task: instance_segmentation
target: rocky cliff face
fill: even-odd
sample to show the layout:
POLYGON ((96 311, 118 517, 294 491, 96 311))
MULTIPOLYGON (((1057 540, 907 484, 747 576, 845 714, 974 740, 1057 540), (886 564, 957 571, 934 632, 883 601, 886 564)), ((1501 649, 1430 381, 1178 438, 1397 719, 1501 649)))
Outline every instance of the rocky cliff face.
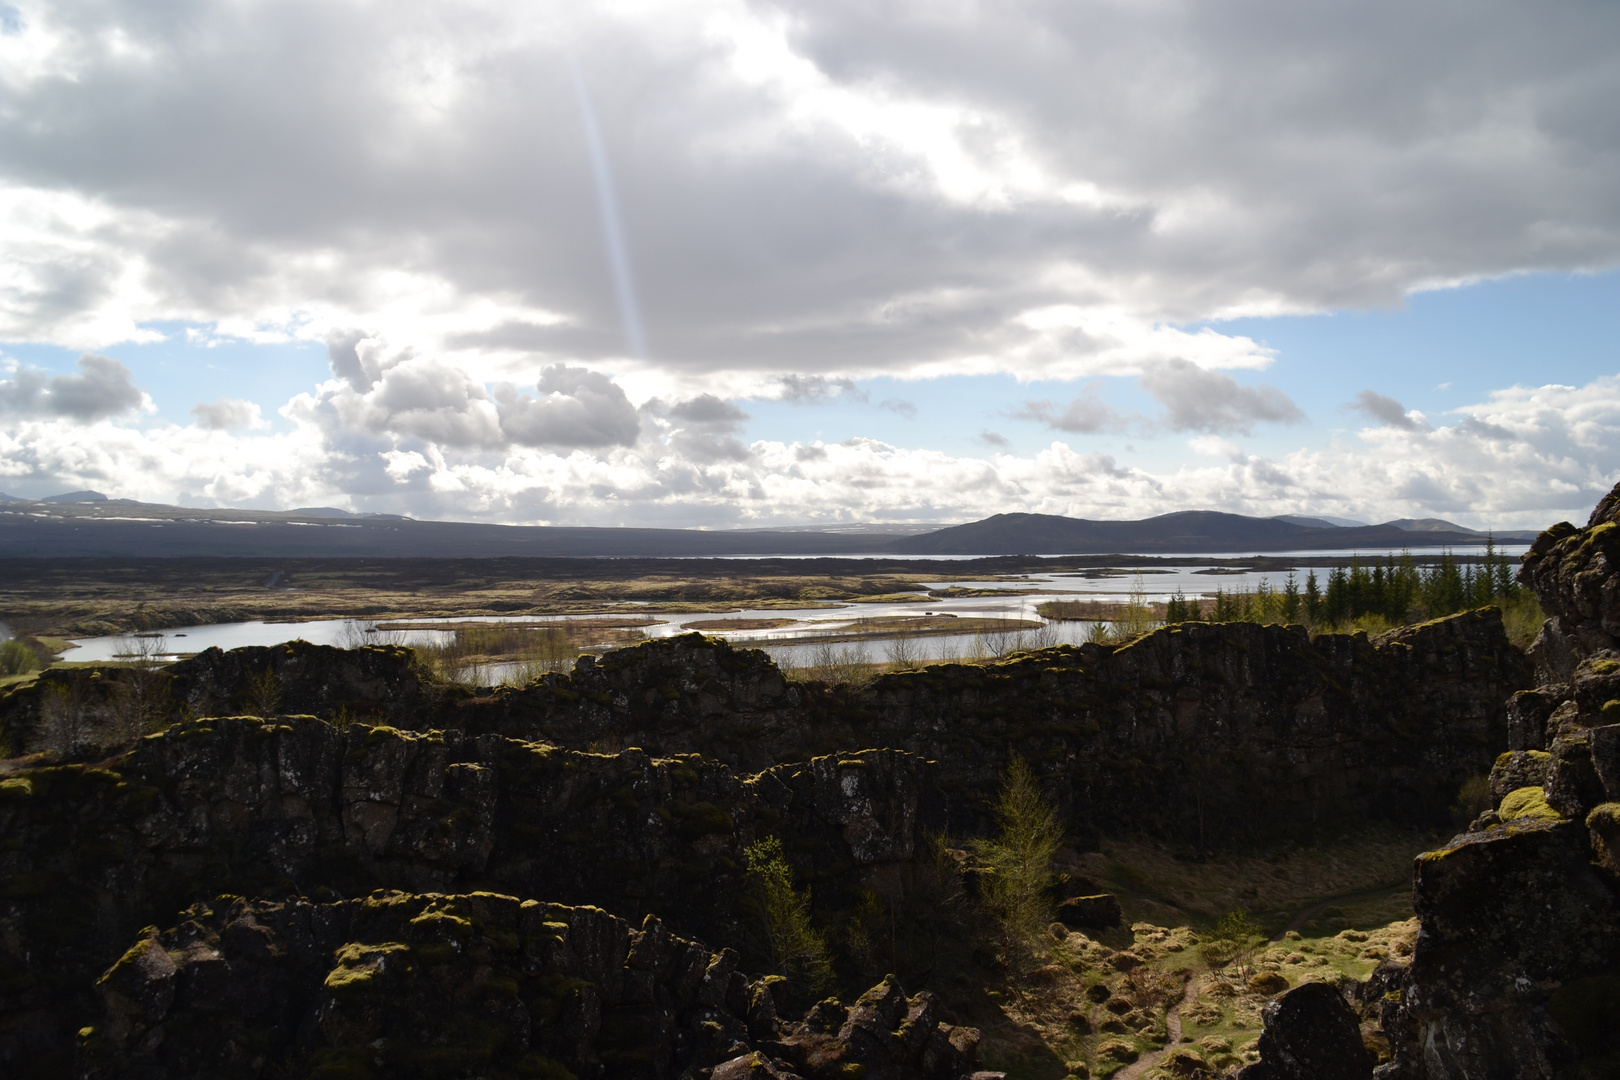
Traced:
POLYGON ((1524 657, 1506 641, 1496 612, 1473 612, 1369 639, 1365 635, 1309 637, 1303 629, 1247 624, 1192 624, 1163 630, 1127 646, 1060 647, 989 665, 949 664, 882 676, 853 696, 786 684, 762 652, 739 652, 695 635, 628 648, 536 686, 463 700, 443 719, 470 730, 495 730, 580 747, 603 741, 645 746, 659 753, 703 753, 757 768, 845 746, 890 746, 938 761, 953 829, 974 832, 1012 753, 1033 763, 1079 836, 1110 828, 1149 829, 1207 845, 1252 840, 1278 827, 1311 829, 1327 820, 1443 821, 1461 783, 1486 772, 1507 736, 1502 700, 1532 680, 1524 657))
POLYGON ((1078 837, 1116 828, 1148 829, 1203 845, 1250 841, 1280 829, 1312 830, 1323 823, 1373 819, 1442 822, 1463 781, 1486 773, 1507 736, 1502 700, 1531 682, 1529 665, 1506 640, 1496 612, 1472 612, 1368 639, 1365 635, 1308 637, 1303 629, 1247 624, 1194 624, 1166 629, 1126 646, 1059 647, 987 665, 946 664, 882 677, 852 696, 787 683, 763 652, 735 650, 697 635, 648 643, 583 662, 572 676, 549 676, 537 685, 458 700, 439 718, 451 726, 549 741, 581 749, 594 744, 639 745, 659 754, 702 753, 751 770, 852 746, 892 746, 937 761, 953 830, 975 833, 1011 754, 1032 762, 1078 837))
MULTIPOLYGON (((269 649, 211 650, 161 672, 170 717, 234 711, 269 693, 277 712, 384 721, 401 728, 540 741, 580 751, 638 746, 659 757, 699 754, 746 774, 855 747, 893 747, 937 762, 949 828, 959 834, 985 831, 984 813, 1012 754, 1032 763, 1078 838, 1111 829, 1148 830, 1203 846, 1255 841, 1276 832, 1371 819, 1443 823, 1463 781, 1486 773, 1510 734, 1501 701, 1531 683, 1530 666, 1506 640, 1496 613, 1482 610, 1378 636, 1308 636, 1302 629, 1248 624, 1190 624, 1161 631, 1127 646, 1059 647, 987 665, 948 664, 878 678, 857 693, 787 683, 767 655, 691 634, 581 659, 572 675, 550 675, 530 686, 489 691, 440 690, 421 684, 407 649, 369 648, 349 652, 299 643, 269 649)), ((15 746, 38 747, 38 712, 51 693, 46 684, 0 704, 0 721, 15 746)), ((53 677, 111 709, 121 698, 112 668, 98 681, 87 671, 53 677)))
POLYGON ((454 896, 377 892, 367 898, 333 903, 251 901, 227 896, 186 909, 176 927, 148 930, 96 983, 102 1019, 78 1032, 81 1075, 87 1078, 206 1078, 454 1076, 670 1078, 712 1068, 714 1078, 879 1076, 958 1080, 972 1072, 978 1032, 942 1022, 939 1002, 926 992, 909 999, 895 983, 883 982, 848 1008, 825 1002, 799 1023, 779 1019, 771 981, 746 979, 736 954, 680 938, 650 915, 639 928, 596 908, 562 906, 485 892, 454 896))
POLYGON ((354 725, 342 731, 311 717, 272 721, 236 717, 184 722, 150 738, 112 767, 67 766, 23 772, 0 783, 0 960, 0 1070, 63 1050, 63 1034, 84 1021, 92 983, 144 924, 163 922, 198 899, 226 892, 259 897, 304 896, 333 900, 381 887, 434 892, 481 888, 568 903, 594 902, 627 919, 655 914, 709 940, 737 940, 744 848, 765 833, 781 837, 805 878, 857 890, 868 872, 911 859, 923 835, 942 825, 929 765, 900 751, 867 751, 738 777, 722 764, 697 758, 654 758, 637 749, 606 756, 459 732, 422 734, 354 725))
POLYGON ((1534 589, 1549 617, 1532 650, 1542 686, 1516 695, 1509 704, 1510 750, 1499 757, 1490 778, 1494 806, 1447 846, 1417 859, 1413 899, 1421 927, 1409 969, 1394 976, 1398 997, 1382 1011, 1395 1060, 1379 1072, 1390 1080, 1465 1080, 1613 1076, 1620 1068, 1620 894, 1615 854, 1620 822, 1620 562, 1619 487, 1598 505, 1585 529, 1561 523, 1541 535, 1524 558, 1519 578, 1534 589))
POLYGON ((49 669, 34 683, 0 699, 0 741, 13 756, 45 750, 71 756, 95 755, 149 730, 186 718, 227 715, 313 715, 333 720, 413 726, 439 712, 444 693, 423 678, 411 649, 392 646, 371 646, 347 650, 296 641, 272 647, 245 647, 228 652, 213 647, 189 659, 145 670, 111 665, 99 671, 80 668, 49 669))

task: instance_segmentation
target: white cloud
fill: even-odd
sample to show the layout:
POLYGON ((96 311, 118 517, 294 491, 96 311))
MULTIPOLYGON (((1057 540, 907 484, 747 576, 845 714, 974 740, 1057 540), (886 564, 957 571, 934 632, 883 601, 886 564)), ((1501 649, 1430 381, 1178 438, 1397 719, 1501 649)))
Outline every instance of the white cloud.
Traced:
MULTIPOLYGON (((150 406, 125 370, 89 356, 67 377, 16 366, 0 382, 0 472, 157 497, 294 505, 351 500, 440 517, 713 522, 912 513, 968 517, 992 507, 1135 517, 1173 504, 1370 517, 1432 512, 1535 516, 1586 504, 1615 448, 1611 385, 1505 391, 1452 417, 1427 417, 1369 389, 1356 406, 1379 424, 1344 442, 1260 459, 1225 440, 1302 416, 1283 391, 1253 380, 1276 359, 1265 342, 1204 324, 1227 317, 1393 304, 1413 290, 1535 269, 1591 270, 1620 263, 1619 139, 1620 8, 1589 3, 1545 11, 1485 0, 1460 21, 1450 9, 1377 0, 1351 10, 1258 0, 1218 8, 1188 0, 1141 4, 866 4, 843 0, 612 0, 580 6, 402 0, 387 11, 350 3, 51 5, 28 1, 0 44, 0 339, 97 350, 116 342, 155 342, 178 321, 197 344, 326 342, 334 376, 282 408, 301 442, 265 432, 234 397, 196 407, 194 427, 117 428, 106 421, 150 406), (1134 377, 1163 409, 1155 418, 1123 413, 1084 391, 1029 403, 1025 416, 1070 434, 1186 432, 1199 461, 1150 473, 1056 444, 1037 455, 1009 455, 1004 435, 984 430, 985 459, 870 443, 743 442, 735 400, 774 399, 838 406, 867 401, 856 379, 990 373, 1031 381, 1134 377), (591 87, 652 356, 628 356, 569 62, 591 87)), ((876 407, 908 415, 898 394, 876 407)))
POLYGON ((1238 461, 1243 460, 1245 456, 1241 446, 1215 435, 1202 435, 1188 440, 1188 446, 1201 456, 1223 457, 1238 461))
POLYGON ((1079 7, 1042 0, 950 7, 722 0, 561 7, 488 0, 456 6, 406 0, 381 19, 365 5, 299 3, 238 6, 181 1, 125 8, 23 5, 20 34, 0 35, 0 245, 0 336, 90 348, 155 337, 159 320, 202 322, 226 339, 317 339, 351 326, 459 363, 481 382, 559 362, 625 375, 649 365, 674 396, 784 371, 835 378, 1001 371, 1041 379, 1141 373, 1177 357, 1208 368, 1264 367, 1271 353, 1248 339, 1171 325, 1216 317, 1392 303, 1412 289, 1535 268, 1591 269, 1620 261, 1612 112, 1620 18, 1605 4, 1564 8, 1559 19, 1493 0, 1463 19, 1386 0, 1347 13, 1261 0, 1218 11, 1195 1, 1079 7), (653 360, 629 358, 601 240, 577 103, 565 73, 570 55, 589 82, 615 178, 653 360))
MULTIPOLYGON (((1446 424, 1415 430, 1368 428, 1352 442, 1265 458, 1213 434, 1190 440, 1204 461, 1154 471, 1056 442, 1032 454, 1010 454, 988 432, 989 457, 964 456, 858 438, 839 443, 761 441, 745 446, 726 433, 738 420, 724 402, 649 403, 636 439, 583 450, 521 444, 449 445, 387 430, 343 426, 343 415, 369 420, 365 406, 346 415, 335 403, 362 398, 337 379, 287 412, 296 429, 288 434, 210 431, 165 424, 143 429, 34 417, 0 432, 0 472, 10 485, 42 480, 149 500, 280 506, 337 503, 437 518, 679 526, 916 518, 966 520, 1016 510, 1100 518, 1146 517, 1173 507, 1220 509, 1252 514, 1311 513, 1371 520, 1437 515, 1493 527, 1540 527, 1559 517, 1580 516, 1620 477, 1620 377, 1605 377, 1580 387, 1510 388, 1457 412, 1446 424)), ((576 371, 549 374, 540 385, 571 388, 563 426, 596 415, 578 388, 594 382, 576 371)), ((386 369, 373 392, 387 387, 401 361, 386 369)), ((583 420, 584 431, 602 432, 596 420, 583 420)))
POLYGON ((542 371, 537 386, 540 396, 534 399, 503 383, 495 389, 501 428, 510 440, 521 445, 594 448, 634 444, 640 430, 639 417, 622 390, 601 373, 563 365, 551 365, 542 371))

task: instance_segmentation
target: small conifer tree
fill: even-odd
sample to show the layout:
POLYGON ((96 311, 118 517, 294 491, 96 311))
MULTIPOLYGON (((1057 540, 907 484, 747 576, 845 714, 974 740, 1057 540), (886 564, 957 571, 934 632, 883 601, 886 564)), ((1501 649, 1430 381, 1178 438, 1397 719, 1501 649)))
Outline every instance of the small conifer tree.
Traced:
POLYGON ((812 924, 810 915, 811 899, 809 891, 800 892, 794 888, 792 868, 786 861, 781 841, 776 836, 766 836, 746 848, 747 876, 749 887, 748 904, 761 937, 764 959, 773 974, 784 976, 801 991, 818 993, 832 986, 833 969, 825 938, 812 924))
POLYGON ((980 894, 1003 939, 1004 953, 1011 960, 1026 951, 1029 943, 1039 938, 1051 919, 1051 903, 1046 890, 1052 879, 1051 862, 1065 835, 1056 809, 1045 797, 1029 764, 1021 757, 1014 757, 1009 764, 993 814, 1000 833, 998 839, 976 843, 977 854, 994 872, 985 877, 980 894))

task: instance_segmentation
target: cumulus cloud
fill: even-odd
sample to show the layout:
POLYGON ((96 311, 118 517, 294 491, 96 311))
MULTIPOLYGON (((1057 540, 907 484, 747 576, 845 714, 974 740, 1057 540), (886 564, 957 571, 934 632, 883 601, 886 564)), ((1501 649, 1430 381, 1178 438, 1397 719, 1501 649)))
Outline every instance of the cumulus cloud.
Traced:
MULTIPOLYGON (((963 521, 1002 511, 1027 511, 1099 518, 1142 518, 1175 507, 1218 509, 1260 515, 1303 513, 1370 520, 1441 515, 1479 526, 1529 528, 1584 514, 1620 477, 1620 377, 1603 377, 1584 386, 1512 387, 1459 411, 1437 426, 1411 431, 1365 428, 1352 444, 1269 456, 1249 454, 1217 435, 1194 436, 1200 458, 1151 469, 1056 441, 1033 453, 955 454, 858 438, 835 443, 764 440, 734 452, 710 428, 671 426, 668 440, 646 436, 593 451, 512 443, 501 448, 401 444, 397 438, 333 426, 325 405, 286 410, 295 430, 288 433, 225 432, 201 441, 193 429, 161 424, 144 430, 105 424, 86 427, 61 418, 0 428, 0 474, 8 483, 84 487, 147 500, 293 506, 342 500, 361 509, 409 513, 424 518, 708 526, 919 517, 963 521)), ((706 401, 692 410, 726 425, 726 411, 706 401)), ((578 373, 565 373, 551 382, 577 387, 578 373)))
POLYGON ((522 445, 579 448, 594 448, 634 444, 640 430, 639 416, 622 389, 602 373, 560 364, 544 368, 536 386, 540 396, 532 398, 503 383, 495 389, 501 428, 511 441, 522 445))
POLYGON ((264 423, 258 404, 241 399, 223 398, 214 402, 196 404, 191 411, 198 426, 211 430, 224 430, 263 427, 264 423))
POLYGON ((292 419, 323 428, 333 440, 362 436, 419 441, 442 452, 496 453, 513 446, 595 450, 633 444, 641 433, 641 419, 622 389, 602 372, 560 363, 542 368, 533 394, 505 381, 490 388, 460 365, 443 357, 417 356, 409 349, 388 349, 375 338, 346 333, 328 346, 335 378, 315 393, 297 395, 282 412, 292 419))
POLYGON ((749 455, 749 449, 731 435, 748 419, 748 414, 736 405, 712 394, 705 393, 690 399, 668 404, 655 399, 643 406, 643 411, 667 417, 674 427, 666 442, 672 454, 701 465, 707 465, 725 461, 744 461, 749 455))
POLYGON ((1377 421, 1384 426, 1406 430, 1416 430, 1419 425, 1397 400, 1370 390, 1363 390, 1346 407, 1356 410, 1377 421))
POLYGON ((87 353, 78 359, 79 374, 49 377, 38 369, 18 365, 9 379, 0 380, 0 414, 28 417, 61 417, 80 422, 88 422, 128 414, 141 408, 148 399, 134 384, 131 373, 122 363, 102 355, 87 353))
POLYGON ((1211 434, 1250 433, 1255 424, 1263 422, 1295 423, 1304 419, 1304 414, 1286 394, 1271 385, 1243 386, 1229 375, 1203 368, 1186 360, 1177 359, 1161 363, 1140 378, 1141 385, 1166 408, 1164 423, 1173 431, 1199 431, 1211 434))
POLYGON ((344 331, 332 331, 326 338, 329 363, 334 374, 348 383, 356 392, 364 393, 375 384, 377 377, 374 364, 370 366, 360 353, 360 346, 368 337, 363 332, 350 330, 344 331))

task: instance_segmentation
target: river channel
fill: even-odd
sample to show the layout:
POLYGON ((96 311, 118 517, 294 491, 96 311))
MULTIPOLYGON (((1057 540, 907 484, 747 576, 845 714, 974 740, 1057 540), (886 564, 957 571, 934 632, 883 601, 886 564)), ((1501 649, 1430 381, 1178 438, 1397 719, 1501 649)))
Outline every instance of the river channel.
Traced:
MULTIPOLYGON (((1178 591, 1189 597, 1213 594, 1215 590, 1253 589, 1263 582, 1281 589, 1287 574, 1171 565, 1140 572, 1129 570, 1064 572, 985 581, 938 581, 919 585, 917 602, 853 603, 798 609, 739 609, 721 604, 711 612, 662 613, 655 604, 646 605, 651 624, 639 629, 649 639, 685 633, 687 623, 705 622, 704 632, 737 644, 764 648, 783 664, 802 666, 824 662, 833 648, 843 662, 910 660, 970 659, 1036 645, 1083 642, 1091 631, 1090 622, 1043 620, 1036 608, 1046 600, 1125 602, 1136 589, 1150 602, 1167 600, 1178 591), (855 630, 858 619, 926 615, 1015 620, 1034 625, 1020 634, 980 633, 893 636, 830 644, 816 639, 834 639, 855 630), (768 629, 729 630, 713 625, 717 620, 786 620, 785 625, 768 629), (927 590, 976 590, 989 595, 931 597, 927 590)), ((447 619, 392 619, 383 633, 366 620, 328 619, 282 622, 255 621, 182 627, 144 636, 143 654, 169 660, 214 647, 269 646, 296 639, 348 648, 369 642, 427 646, 449 642, 455 631, 436 628, 437 623, 562 621, 601 617, 587 614, 551 616, 494 616, 447 619)), ((130 652, 131 638, 123 635, 75 639, 64 660, 83 663, 111 660, 130 652)), ((1383 553, 1343 552, 1283 553, 1288 556, 1381 558, 1383 553)), ((1515 561, 1520 549, 1508 546, 1502 553, 1515 561)), ((502 674, 498 664, 487 673, 493 682, 502 674)), ((1318 568, 1318 578, 1325 583, 1326 571, 1318 568)), ((1305 569, 1295 575, 1302 584, 1305 569)))

